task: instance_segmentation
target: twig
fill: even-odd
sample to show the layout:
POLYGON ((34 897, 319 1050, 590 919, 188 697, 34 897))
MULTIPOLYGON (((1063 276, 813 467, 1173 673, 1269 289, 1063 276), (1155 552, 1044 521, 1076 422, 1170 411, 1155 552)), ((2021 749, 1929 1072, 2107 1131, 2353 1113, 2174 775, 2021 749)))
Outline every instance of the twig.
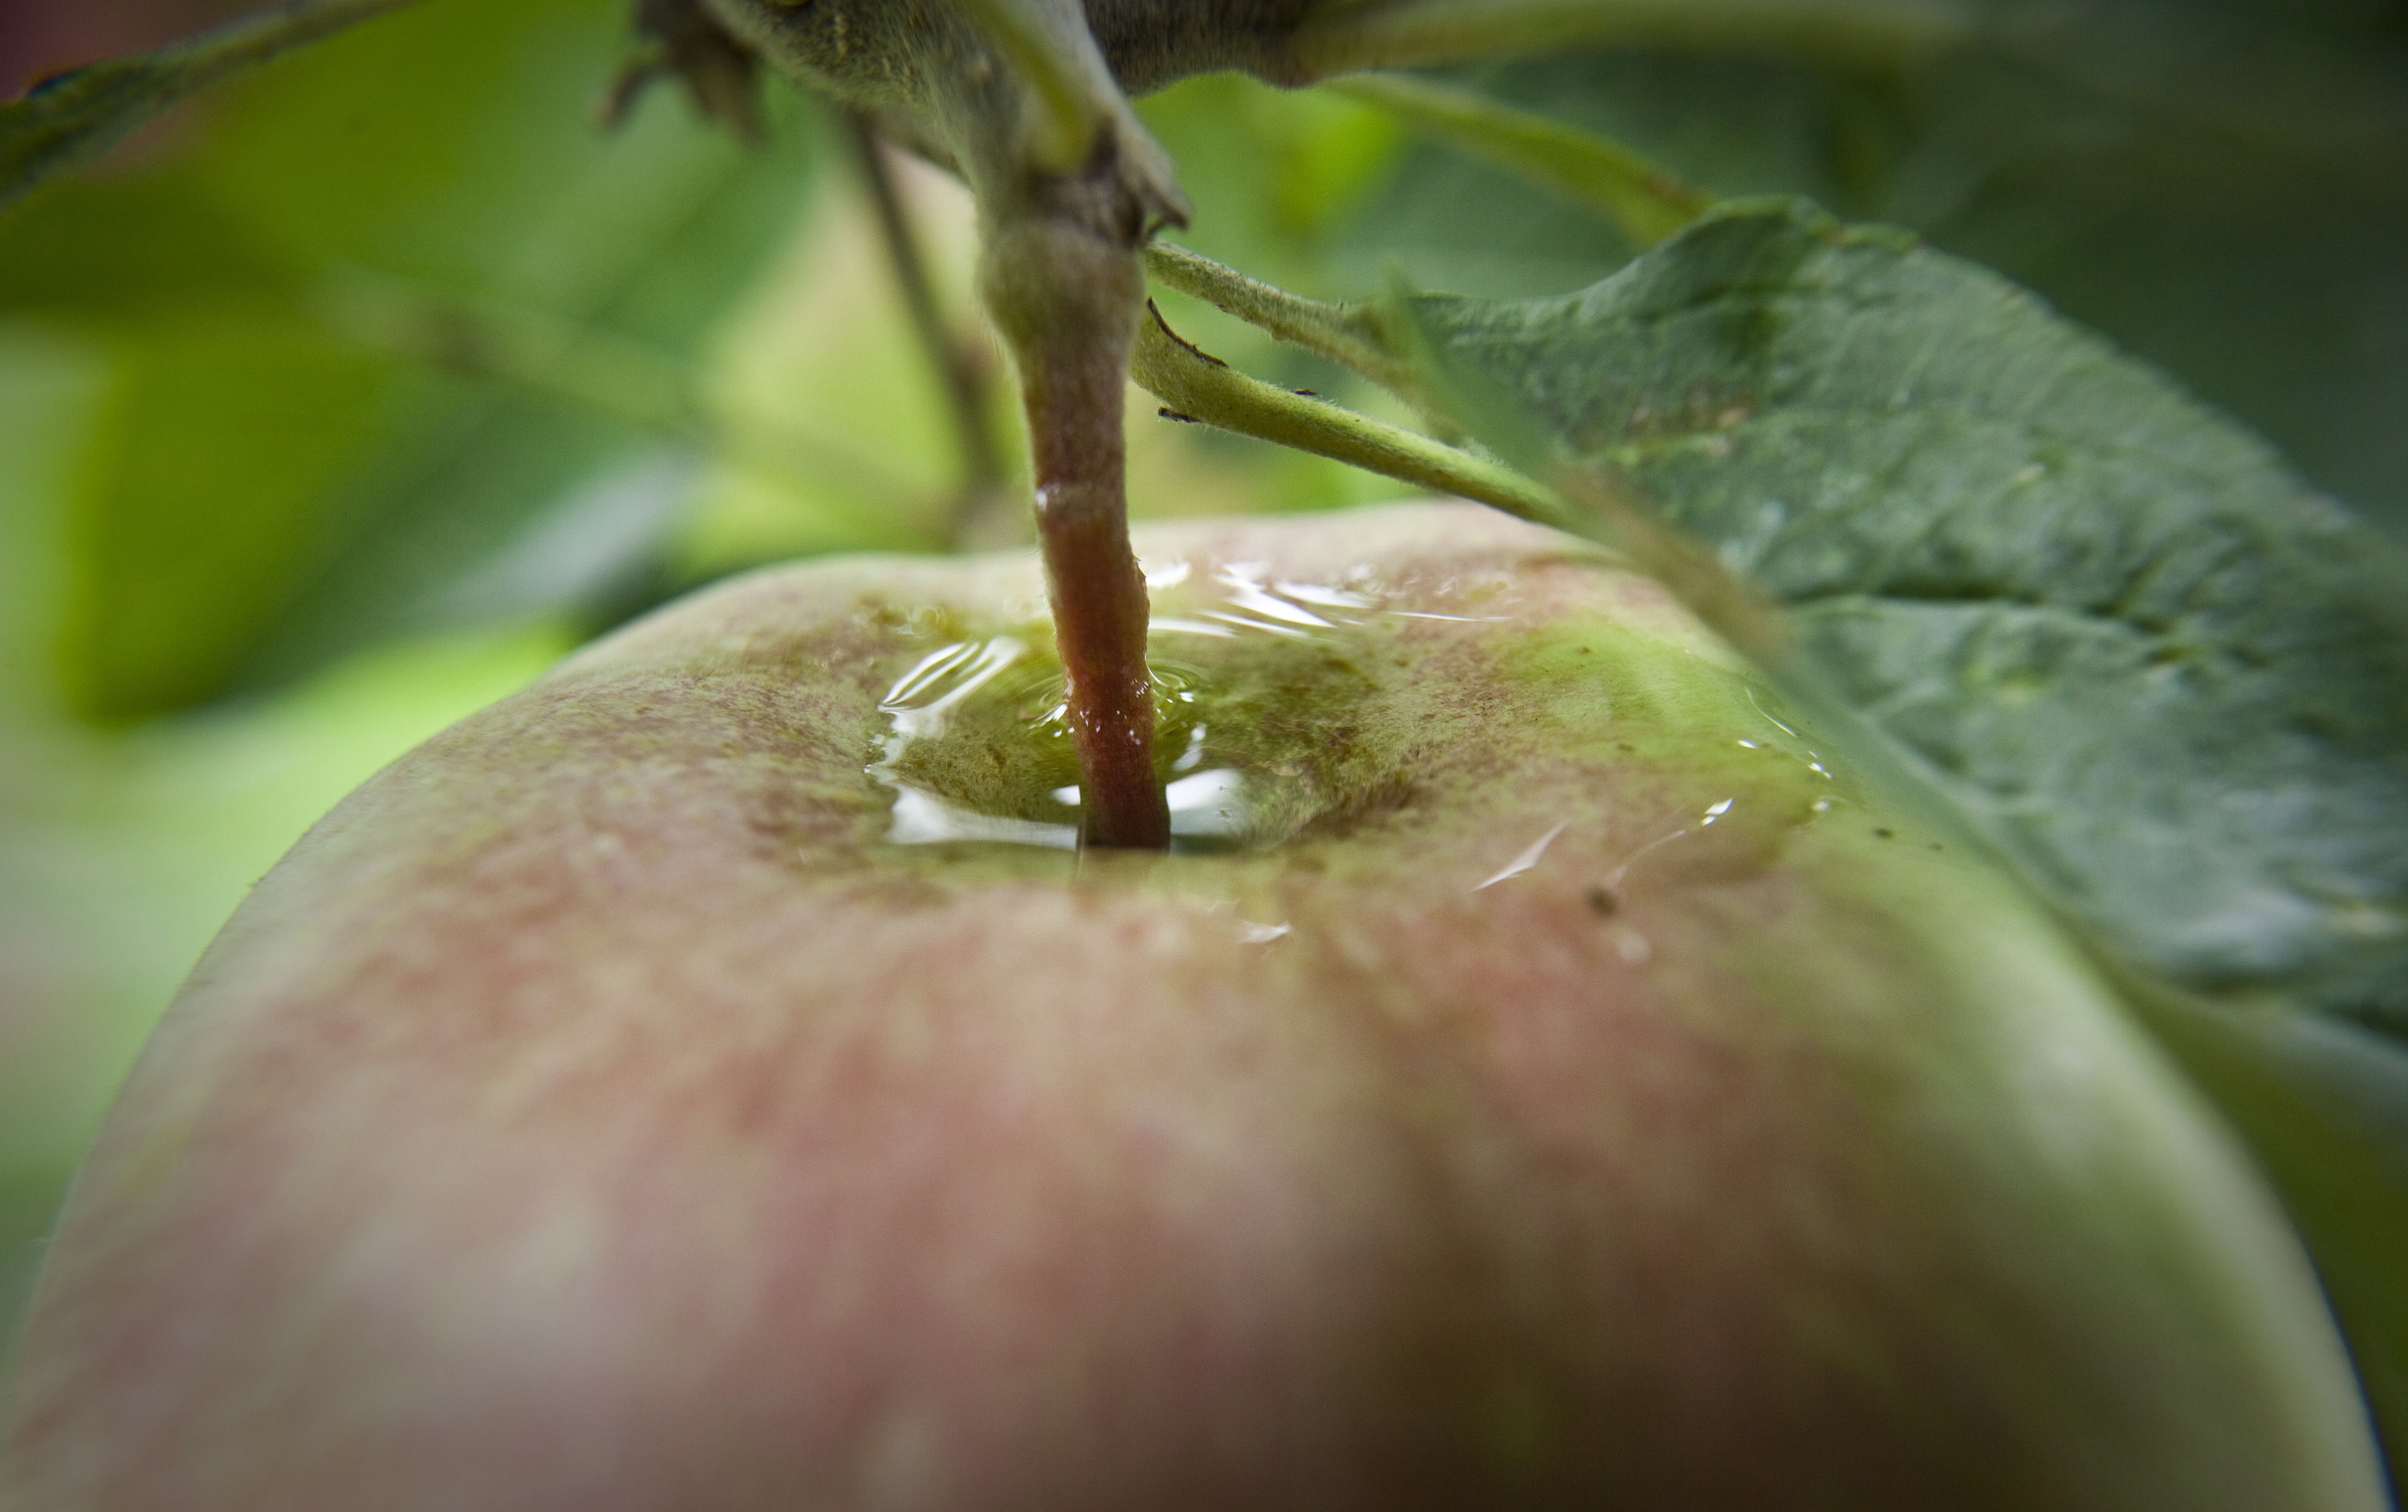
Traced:
POLYGON ((1312 397, 1298 395, 1239 372, 1177 335, 1150 305, 1148 321, 1140 327, 1132 366, 1137 382, 1168 404, 1175 418, 1204 423, 1354 465, 1420 488, 1475 500, 1541 523, 1566 527, 1571 522, 1560 501, 1526 477, 1476 455, 1312 397))
POLYGON ((973 355, 954 336, 940 312, 919 241, 901 199, 885 144, 859 112, 844 112, 847 139, 875 212, 886 255, 917 336, 944 390, 962 474, 962 491, 951 530, 956 545, 988 534, 1005 501, 1006 474, 990 427, 987 376, 973 355))
POLYGON ((94 157, 189 95, 287 51, 409 4, 415 0, 299 0, 149 54, 100 63, 47 80, 21 100, 0 105, 0 208, 13 203, 47 178, 94 157))

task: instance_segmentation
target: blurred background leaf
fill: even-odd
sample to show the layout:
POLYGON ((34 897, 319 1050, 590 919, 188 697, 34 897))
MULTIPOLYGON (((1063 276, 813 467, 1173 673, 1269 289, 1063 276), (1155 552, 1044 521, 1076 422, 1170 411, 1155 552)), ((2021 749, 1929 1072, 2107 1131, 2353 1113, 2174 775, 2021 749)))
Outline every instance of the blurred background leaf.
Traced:
MULTIPOLYGON (((617 474, 611 508, 649 486, 657 535, 666 529, 682 475, 659 464, 662 447, 688 445, 676 389, 726 311, 784 239, 816 166, 815 134, 790 121, 770 150, 749 155, 658 101, 615 137, 594 131, 593 99, 625 46, 616 7, 580 0, 447 0, 346 35, 214 100, 182 149, 122 176, 54 187, 0 224, 0 308, 73 332, 108 353, 109 378, 88 416, 85 452, 71 476, 70 592, 62 652, 69 699, 93 717, 142 717, 298 673, 387 635, 462 621, 458 578, 617 474), (644 392, 617 367, 581 361, 578 342, 593 332, 645 354, 668 381, 644 392)), ((573 605, 635 567, 652 540, 623 523, 626 560, 527 588, 529 601, 480 603, 484 619, 573 605)))
POLYGON ((22 95, 0 103, 0 207, 11 206, 39 184, 96 159, 182 101, 271 60, 415 0, 290 0, 275 8, 258 11, 166 47, 113 58, 50 76, 22 95))
MULTIPOLYGON (((1452 76, 1480 93, 1614 137, 1716 195, 1801 193, 1847 219, 1903 224, 2033 289, 2274 439, 2318 484, 2408 537, 2408 8, 2392 0, 1998 0, 1973 42, 1907 70, 1866 74, 1780 57, 1613 50, 1465 66, 1452 76)), ((1419 142, 1407 150, 1370 203, 1317 247, 1319 264, 1291 287, 1325 295, 1377 292, 1392 265, 1416 287, 1501 297, 1584 287, 1636 251, 1605 219, 1439 145, 1419 142)))

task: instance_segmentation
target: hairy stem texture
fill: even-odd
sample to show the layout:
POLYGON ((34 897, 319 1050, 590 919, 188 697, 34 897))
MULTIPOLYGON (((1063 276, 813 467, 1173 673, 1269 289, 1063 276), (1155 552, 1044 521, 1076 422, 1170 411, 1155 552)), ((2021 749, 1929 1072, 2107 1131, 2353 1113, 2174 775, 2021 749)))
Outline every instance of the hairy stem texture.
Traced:
POLYGON ((1031 439, 1037 520, 1067 687, 1068 718, 1081 772, 1087 844, 1108 848, 1168 849, 1168 811, 1152 760, 1154 707, 1145 654, 1148 604, 1142 574, 1128 542, 1125 519, 1123 392, 1143 287, 1137 252, 1067 221, 1048 219, 998 226, 990 232, 982 275, 988 303, 1019 364, 1031 439))

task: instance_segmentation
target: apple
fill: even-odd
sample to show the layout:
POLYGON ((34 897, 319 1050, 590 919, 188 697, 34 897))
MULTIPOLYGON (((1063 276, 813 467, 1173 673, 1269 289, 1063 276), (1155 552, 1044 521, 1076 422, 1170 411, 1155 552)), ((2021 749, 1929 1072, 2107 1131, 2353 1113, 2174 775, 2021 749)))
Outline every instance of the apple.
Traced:
POLYGON ((11 1508, 199 1512, 1544 1507, 2373 1510, 2384 1504, 2361 1405, 2305 1261, 2235 1145, 2123 1018, 2081 957, 2006 886, 1864 789, 1660 589, 1591 549, 1465 506, 1141 531, 1174 853, 1073 849, 1078 798, 1035 558, 832 561, 749 577, 641 620, 400 761, 340 806, 261 883, 209 951, 146 1051, 74 1191, 25 1336, 9 1443, 11 1508))

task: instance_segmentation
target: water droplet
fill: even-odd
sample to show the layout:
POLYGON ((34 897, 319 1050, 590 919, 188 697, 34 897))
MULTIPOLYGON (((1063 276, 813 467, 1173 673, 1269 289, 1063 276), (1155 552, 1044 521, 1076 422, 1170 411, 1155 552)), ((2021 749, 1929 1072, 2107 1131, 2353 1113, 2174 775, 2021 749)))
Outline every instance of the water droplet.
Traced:
MULTIPOLYGON (((1259 615, 1270 620, 1312 629, 1334 628, 1334 622, 1283 595, 1266 590, 1262 581, 1263 567, 1254 563, 1232 563, 1216 575, 1216 579, 1230 590, 1226 601, 1239 612, 1259 615)), ((1213 618, 1229 619, 1225 614, 1213 618)), ((1268 630, 1274 625, 1261 625, 1268 630)))
MULTIPOLYGON (((1373 578, 1356 574, 1342 584, 1272 578, 1269 564, 1194 559, 1146 564, 1149 590, 1158 592, 1150 655, 1174 851, 1208 852, 1268 842, 1308 821, 1323 804, 1314 752, 1285 737, 1261 740, 1243 715, 1211 718, 1217 679, 1235 674, 1240 710, 1251 709, 1263 659, 1283 660, 1277 641, 1339 646, 1380 606, 1373 578)), ((1079 842, 1081 800, 1060 668, 1041 622, 980 639, 953 639, 933 623, 921 633, 948 638, 898 677, 880 705, 889 725, 867 776, 894 792, 888 839, 901 845, 978 840, 1073 849, 1079 842)), ((1307 677, 1324 679, 1328 698, 1344 698, 1365 677, 1343 657, 1312 659, 1307 677)))
POLYGON ((1074 824, 1055 824, 988 815, 950 802, 924 790, 898 783, 886 840, 897 845, 920 845, 967 841, 998 842, 1072 850, 1078 847, 1078 827, 1074 824))
POLYGON ((1526 874, 1537 866, 1547 849, 1570 826, 1565 823, 1559 823, 1540 836, 1502 868, 1477 885, 1472 891, 1483 891, 1511 878, 1526 874))
POLYGON ((1180 617, 1154 616, 1150 622, 1149 635, 1193 635, 1222 638, 1236 638, 1239 633, 1238 629, 1180 617))
POLYGON ((1689 833, 1685 826, 1672 831, 1642 845, 1633 851, 1607 876, 1607 887, 1618 889, 1631 867, 1653 851, 1682 837, 1689 833))
POLYGON ((981 688, 1028 654, 1028 644, 1015 637, 1002 635, 984 641, 956 643, 930 653, 896 682, 880 705, 888 715, 895 738, 905 741, 941 735, 951 714, 981 688))
POLYGON ((1239 836, 1247 832, 1253 815, 1246 799, 1244 775, 1234 769, 1224 768, 1194 773, 1167 784, 1165 797, 1170 815, 1170 826, 1173 837, 1239 836))
MULTIPOLYGON (((1164 793, 1174 839, 1211 839, 1240 838, 1249 832, 1255 815, 1247 796, 1244 774, 1231 767, 1194 773, 1166 784, 1164 793)), ((1054 789, 1049 796, 1066 807, 1077 808, 1082 803, 1082 789, 1076 783, 1054 789)), ((1193 745, 1200 749, 1200 736, 1193 745)))
POLYGON ((1339 609, 1366 609, 1375 606, 1377 601, 1369 595, 1332 586, 1302 583, 1283 580, 1276 585, 1277 592, 1291 600, 1339 609))
MULTIPOLYGON (((1190 730, 1187 747, 1172 764, 1172 771, 1182 773, 1190 772, 1199 765, 1204 754, 1204 745, 1208 727, 1200 721, 1190 730)), ((1193 702, 1193 692, 1183 692, 1179 695, 1182 700, 1193 702)))
POLYGON ((1795 738, 1800 738, 1795 729, 1765 709, 1757 696, 1755 689, 1751 686, 1747 691, 1747 695, 1751 704, 1766 720, 1795 738))
POLYGON ((1214 610, 1208 618, 1231 628, 1232 633, 1248 631, 1270 634, 1292 639, 1308 640, 1314 638, 1309 631, 1289 625, 1252 619, 1242 615, 1214 610))

